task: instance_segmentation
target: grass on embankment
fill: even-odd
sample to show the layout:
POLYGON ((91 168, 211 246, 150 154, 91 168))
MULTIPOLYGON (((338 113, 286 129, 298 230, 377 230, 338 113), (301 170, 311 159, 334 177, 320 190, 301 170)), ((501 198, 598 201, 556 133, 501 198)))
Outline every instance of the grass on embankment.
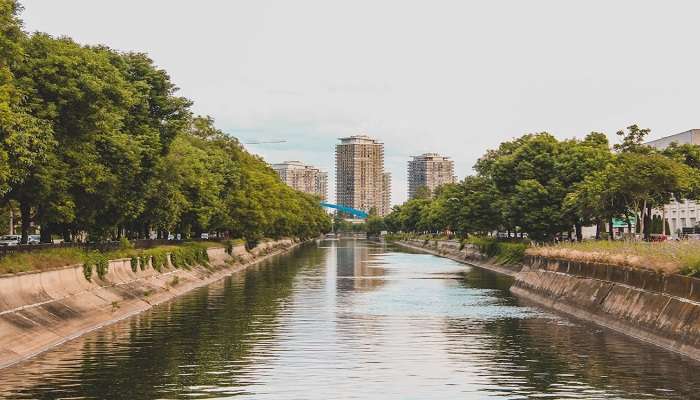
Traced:
POLYGON ((473 236, 465 240, 463 243, 470 244, 476 246, 479 252, 484 255, 495 260, 498 263, 505 265, 510 265, 517 264, 522 262, 526 251, 529 245, 528 243, 515 241, 500 241, 492 238, 482 237, 477 237, 473 236))
MULTIPOLYGON (((154 255, 173 252, 183 248, 192 247, 206 248, 227 246, 227 243, 207 242, 193 242, 179 245, 164 245, 146 249, 124 248, 107 252, 87 251, 77 248, 61 248, 40 250, 24 253, 14 253, 0 259, 0 274, 14 273, 45 270, 84 263, 94 260, 96 254, 105 259, 110 260, 123 258, 140 257, 146 254, 154 255)), ((230 241, 234 245, 239 243, 236 241, 230 241)))
POLYGON ((586 241, 579 243, 566 243, 534 247, 527 250, 527 254, 568 260, 609 264, 651 270, 667 274, 679 273, 687 275, 700 275, 700 241, 641 242, 631 241, 586 241))

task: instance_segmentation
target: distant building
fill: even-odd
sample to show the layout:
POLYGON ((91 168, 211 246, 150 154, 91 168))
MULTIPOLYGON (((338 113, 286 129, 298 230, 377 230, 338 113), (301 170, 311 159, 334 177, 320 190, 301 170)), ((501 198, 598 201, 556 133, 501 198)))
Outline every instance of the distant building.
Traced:
POLYGON ((432 195, 436 187, 448 183, 453 183, 457 180, 454 174, 454 162, 448 157, 440 155, 436 153, 427 153, 417 156, 413 156, 412 160, 408 161, 408 198, 413 198, 421 187, 427 188, 432 195))
POLYGON ((384 172, 384 144, 366 135, 356 135, 339 139, 341 143, 336 145, 336 203, 369 212, 373 209, 382 217, 390 211, 390 176, 384 172))
POLYGON ((327 199, 327 173, 315 167, 304 164, 299 161, 285 161, 285 162, 271 165, 282 181, 291 187, 302 192, 317 195, 324 201, 327 199))
MULTIPOLYGON (((669 204, 665 205, 663 209, 655 210, 653 215, 659 215, 668 222, 669 232, 665 232, 675 237, 685 228, 696 226, 700 220, 700 206, 696 201, 690 200, 686 200, 679 202, 673 199, 669 204)), ((669 146, 671 143, 684 144, 700 145, 700 129, 692 129, 687 131, 672 135, 648 142, 646 144, 657 149, 662 150, 669 146)))
POLYGON ((648 142, 646 144, 657 149, 662 150, 669 146, 672 143, 683 144, 687 144, 700 145, 700 129, 692 129, 687 131, 665 137, 648 142))
POLYGON ((382 209, 378 210, 378 214, 383 216, 388 215, 391 211, 391 173, 385 172, 382 177, 382 184, 384 189, 383 194, 383 200, 382 209))

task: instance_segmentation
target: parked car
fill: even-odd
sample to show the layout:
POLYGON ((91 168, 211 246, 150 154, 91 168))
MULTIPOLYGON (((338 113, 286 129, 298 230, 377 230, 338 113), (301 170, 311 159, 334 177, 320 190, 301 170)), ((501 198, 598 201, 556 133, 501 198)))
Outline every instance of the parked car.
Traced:
POLYGON ((40 235, 29 235, 28 237, 27 244, 33 245, 40 244, 41 242, 40 235))
POLYGON ((5 235, 0 237, 0 246, 17 246, 19 245, 21 240, 21 236, 19 235, 5 235))
POLYGON ((201 239, 208 240, 209 238, 209 234, 207 233, 201 233, 201 239))

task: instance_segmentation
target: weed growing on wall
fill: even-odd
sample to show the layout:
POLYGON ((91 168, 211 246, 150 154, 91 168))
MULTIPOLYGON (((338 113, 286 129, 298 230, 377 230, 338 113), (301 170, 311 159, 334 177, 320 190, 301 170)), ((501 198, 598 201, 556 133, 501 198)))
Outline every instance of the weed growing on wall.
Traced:
POLYGON ((92 266, 89 261, 85 261, 83 264, 83 274, 85 278, 87 281, 91 281, 92 273, 92 266))

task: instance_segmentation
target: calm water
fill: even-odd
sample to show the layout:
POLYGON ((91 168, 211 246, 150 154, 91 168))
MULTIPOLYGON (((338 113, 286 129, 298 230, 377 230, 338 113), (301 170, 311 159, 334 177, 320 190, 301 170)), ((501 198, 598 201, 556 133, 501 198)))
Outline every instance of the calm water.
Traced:
POLYGON ((249 270, 144 313, 71 342, 26 363, 0 371, 0 397, 11 399, 154 399, 177 398, 326 399, 478 399, 572 398, 677 399, 700 398, 700 364, 590 325, 573 322, 519 302, 508 293, 509 279, 444 259, 362 241, 347 240, 308 245, 290 255, 277 257, 249 270))

